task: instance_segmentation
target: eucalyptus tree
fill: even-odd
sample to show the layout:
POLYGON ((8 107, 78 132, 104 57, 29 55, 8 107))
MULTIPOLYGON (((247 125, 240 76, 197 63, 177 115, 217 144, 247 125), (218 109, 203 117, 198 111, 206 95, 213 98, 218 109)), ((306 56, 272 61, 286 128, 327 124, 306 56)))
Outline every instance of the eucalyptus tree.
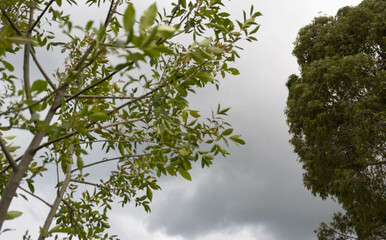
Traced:
POLYGON ((386 146, 385 127, 386 50, 385 34, 386 30, 386 2, 381 0, 365 0, 357 6, 340 8, 335 17, 320 16, 314 19, 312 23, 306 26, 299 31, 293 52, 300 66, 300 76, 291 75, 287 83, 289 94, 287 102, 286 115, 292 137, 291 142, 304 168, 304 183, 315 195, 319 195, 323 198, 331 197, 343 205, 345 213, 336 213, 330 225, 323 223, 317 231, 318 239, 386 239, 386 199, 385 173, 386 169, 385 152, 386 146))
POLYGON ((160 189, 157 179, 163 175, 179 175, 191 181, 190 171, 193 163, 200 160, 202 167, 209 167, 217 154, 228 155, 226 147, 229 141, 239 144, 245 143, 224 119, 229 109, 219 107, 208 117, 201 117, 200 112, 189 107, 188 96, 197 90, 211 84, 219 88, 220 80, 228 74, 238 75, 238 70, 229 66, 238 58, 239 40, 257 41, 253 35, 260 28, 255 19, 261 14, 251 8, 240 21, 235 20, 225 10, 221 0, 172 1, 171 6, 160 11, 155 2, 139 15, 134 1, 102 0, 87 0, 82 3, 105 10, 105 17, 101 21, 91 20, 82 25, 77 24, 63 9, 76 7, 79 1, 71 0, 9 0, 0 2, 0 70, 1 74, 0 113, 0 194, 0 227, 7 220, 22 216, 22 212, 16 210, 10 211, 9 206, 14 198, 37 198, 51 210, 41 225, 39 240, 62 232, 71 238, 88 239, 111 239, 115 237, 108 234, 108 213, 117 198, 123 207, 131 202, 149 212, 154 190, 160 189), (48 181, 57 181, 53 191, 55 202, 48 202, 35 192, 40 186, 35 184, 36 177, 46 177, 48 181), (54 72, 48 72, 44 61, 40 56, 45 52, 51 52, 63 61, 54 72), (98 165, 114 166, 114 170, 106 170, 106 177, 95 182, 92 168, 98 165), (22 148, 17 145, 26 138, 11 136, 15 129, 33 137, 28 145, 22 148), (86 155, 93 151, 102 151, 106 156, 96 160, 86 155), (42 77, 33 77, 30 68, 35 65, 42 77), (12 58, 21 61, 17 63, 10 61, 10 56, 21 56, 12 58))

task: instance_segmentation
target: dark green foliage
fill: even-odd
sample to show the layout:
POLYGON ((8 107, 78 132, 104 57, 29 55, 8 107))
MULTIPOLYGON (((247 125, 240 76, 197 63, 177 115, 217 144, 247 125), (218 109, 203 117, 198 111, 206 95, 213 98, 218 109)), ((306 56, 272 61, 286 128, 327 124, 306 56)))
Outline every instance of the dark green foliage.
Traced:
POLYGON ((339 10, 335 17, 318 17, 310 24, 300 30, 292 53, 297 57, 301 72, 301 76, 291 75, 287 83, 289 91, 286 110, 287 120, 292 136, 291 142, 304 168, 304 183, 315 195, 319 195, 323 198, 331 197, 340 202, 346 211, 345 215, 337 213, 331 225, 322 224, 317 231, 319 239, 386 239, 386 205, 385 198, 386 194, 385 177, 386 163, 385 159, 386 139, 385 135, 386 125, 386 95, 385 91, 386 83, 386 1, 366 0, 356 7, 345 7, 339 10))

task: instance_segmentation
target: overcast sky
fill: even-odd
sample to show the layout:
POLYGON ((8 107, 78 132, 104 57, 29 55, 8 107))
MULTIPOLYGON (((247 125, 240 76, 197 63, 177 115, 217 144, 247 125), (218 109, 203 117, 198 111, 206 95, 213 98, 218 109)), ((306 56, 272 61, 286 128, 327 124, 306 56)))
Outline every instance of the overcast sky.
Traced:
MULTIPOLYGON (((124 209, 117 208, 110 214, 111 232, 117 233, 123 240, 226 240, 230 239, 255 240, 307 240, 316 239, 313 232, 321 221, 329 221, 334 211, 339 211, 339 206, 331 200, 324 201, 314 196, 303 186, 301 168, 289 142, 288 130, 285 120, 284 111, 287 94, 285 83, 289 75, 298 72, 296 60, 291 54, 294 40, 299 29, 312 21, 315 16, 326 14, 333 16, 340 7, 359 4, 361 0, 249 0, 234 0, 230 2, 225 1, 228 11, 239 16, 243 9, 249 10, 251 4, 264 15, 257 20, 262 25, 257 35, 258 42, 251 43, 243 43, 244 50, 236 65, 242 75, 228 77, 222 81, 221 89, 217 93, 212 87, 199 92, 198 96, 192 98, 191 107, 203 110, 215 109, 218 104, 231 107, 228 119, 238 133, 242 134, 248 145, 230 148, 231 156, 217 159, 211 168, 203 169, 198 165, 192 172, 193 181, 189 182, 180 178, 170 177, 161 179, 160 184, 163 190, 153 193, 152 214, 148 214, 141 208, 128 207, 124 209)), ((24 220, 25 228, 43 223, 34 221, 46 207, 30 199, 32 207, 24 208, 24 220)), ((18 230, 6 236, 21 236, 24 232, 18 230)), ((16 221, 8 226, 20 229, 20 223, 16 221)), ((16 201, 12 206, 22 208, 21 202, 16 201)), ((159 6, 169 1, 157 1, 159 6)), ((145 1, 149 5, 154 1, 145 1)))

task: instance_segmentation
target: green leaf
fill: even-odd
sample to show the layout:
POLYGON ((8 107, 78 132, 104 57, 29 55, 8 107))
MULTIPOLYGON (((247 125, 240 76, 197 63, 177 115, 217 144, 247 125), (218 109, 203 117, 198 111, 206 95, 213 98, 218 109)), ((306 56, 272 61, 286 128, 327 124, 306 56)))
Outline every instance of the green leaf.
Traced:
POLYGON ((240 140, 241 135, 233 135, 235 136, 231 136, 230 139, 233 141, 242 145, 245 145, 245 141, 241 139, 240 140))
POLYGON ((211 37, 209 38, 208 38, 198 43, 199 46, 204 47, 210 45, 211 42, 213 41, 211 37))
POLYGON ((210 60, 215 60, 215 58, 209 53, 202 49, 199 49, 200 52, 203 57, 210 60))
POLYGON ((85 136, 89 135, 88 134, 87 130, 85 130, 87 129, 81 126, 75 128, 77 132, 85 136))
POLYGON ((125 150, 124 152, 125 147, 123 142, 119 142, 118 147, 119 151, 122 156, 125 155, 125 150))
POLYGON ((226 114, 227 112, 230 108, 230 107, 220 110, 218 110, 217 114, 222 115, 228 115, 226 114))
POLYGON ((147 186, 146 193, 146 194, 149 200, 152 201, 153 194, 152 193, 151 189, 148 187, 147 186))
POLYGON ((80 157, 77 157, 77 166, 80 171, 82 171, 84 164, 82 157, 78 156, 80 157))
POLYGON ((213 46, 210 46, 205 49, 210 53, 214 53, 219 54, 225 51, 221 48, 213 46))
POLYGON ((190 153, 191 152, 184 149, 179 149, 178 152, 180 155, 185 156, 189 155, 190 153))
POLYGON ((184 111, 181 116, 184 123, 185 121, 186 123, 188 116, 188 115, 187 111, 184 111))
POLYGON ((149 27, 153 24, 156 18, 157 12, 157 7, 155 3, 154 3, 145 11, 140 20, 140 30, 143 31, 149 27))
POLYGON ((11 72, 15 71, 14 70, 14 69, 13 65, 4 60, 1 60, 1 61, 6 69, 11 72))
POLYGON ((110 117, 104 113, 100 112, 95 112, 97 113, 94 113, 88 116, 89 118, 89 119, 97 121, 104 121, 109 120, 110 117))
POLYGON ((73 231, 69 228, 63 228, 62 224, 58 224, 60 225, 57 225, 49 230, 49 233, 70 233, 73 231))
POLYGON ((189 172, 182 168, 179 168, 178 170, 179 174, 187 180, 191 181, 192 179, 190 174, 189 173, 189 172))
POLYGON ((227 155, 229 155, 229 152, 224 149, 219 145, 216 145, 218 150, 219 150, 224 157, 227 155))
POLYGON ((175 170, 173 166, 169 166, 167 167, 166 168, 166 169, 169 174, 169 175, 174 176, 176 175, 175 170))
POLYGON ((135 22, 135 10, 133 6, 133 4, 129 4, 124 13, 123 18, 123 22, 124 28, 126 31, 127 32, 131 32, 134 24, 135 22))
POLYGON ((88 107, 83 107, 80 112, 79 114, 79 118, 80 116, 81 118, 86 116, 88 112, 88 107))
POLYGON ((197 112, 199 111, 193 110, 188 110, 191 116, 195 118, 199 118, 200 116, 201 115, 197 112))
POLYGON ((101 221, 102 226, 105 228, 110 228, 110 225, 105 221, 101 221))
POLYGON ((16 36, 18 37, 9 37, 3 38, 13 43, 21 44, 25 44, 31 42, 28 38, 22 37, 16 36))
POLYGON ((202 64, 204 62, 204 58, 200 52, 198 51, 194 52, 192 52, 191 55, 194 60, 199 64, 202 64))
POLYGON ((211 82, 216 79, 208 72, 203 71, 201 72, 200 72, 194 76, 196 77, 203 81, 204 82, 211 82))
POLYGON ((3 137, 4 139, 11 140, 15 138, 17 136, 7 136, 3 137))
POLYGON ((225 129, 227 130, 223 131, 222 135, 226 136, 230 135, 233 131, 233 129, 229 128, 231 129, 225 129))
POLYGON ((24 213, 17 211, 8 211, 6 215, 5 220, 11 220, 16 218, 22 215, 24 213))
POLYGON ((234 68, 228 68, 227 71, 231 73, 233 75, 239 75, 240 73, 238 69, 234 68))
POLYGON ((47 82, 44 80, 35 80, 32 85, 30 90, 31 92, 35 91, 39 93, 47 90, 47 82))
POLYGON ((176 30, 175 28, 167 25, 158 25, 157 34, 157 36, 164 38, 168 38, 172 37, 176 30))

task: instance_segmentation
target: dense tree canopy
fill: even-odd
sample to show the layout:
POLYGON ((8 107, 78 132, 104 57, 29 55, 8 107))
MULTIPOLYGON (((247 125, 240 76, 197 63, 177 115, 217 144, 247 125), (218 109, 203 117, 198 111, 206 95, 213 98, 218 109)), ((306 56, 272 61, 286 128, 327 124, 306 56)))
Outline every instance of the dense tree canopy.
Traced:
POLYGON ((232 135, 233 130, 223 118, 229 108, 216 108, 210 117, 201 117, 198 111, 189 107, 188 95, 209 84, 220 85, 219 79, 227 74, 239 75, 238 70, 229 66, 239 57, 237 44, 240 40, 255 41, 253 35, 259 28, 255 20, 260 14, 251 8, 240 21, 234 20, 225 10, 221 0, 171 1, 171 5, 162 10, 154 3, 142 14, 138 14, 135 1, 99 0, 76 1, 72 0, 9 0, 0 2, 0 146, 0 227, 6 220, 18 217, 23 213, 9 207, 14 197, 30 198, 35 197, 50 208, 46 220, 42 222, 39 240, 60 233, 81 239, 116 239, 108 233, 108 213, 114 201, 119 201, 123 207, 131 201, 150 212, 149 204, 152 200, 153 190, 159 189, 156 179, 163 175, 180 175, 189 180, 193 161, 200 161, 203 168, 211 165, 216 154, 229 155, 225 148, 230 140, 238 144, 245 144, 239 135, 232 135), (83 25, 72 21, 72 14, 66 14, 65 9, 75 8, 77 4, 86 4, 90 7, 98 7, 105 10, 104 20, 91 20, 83 25), (45 177, 47 183, 54 182, 52 194, 57 198, 51 204, 39 196, 39 185, 34 184, 37 177, 45 177), (45 66, 46 60, 38 58, 46 51, 51 52, 63 61, 52 74, 45 66), (105 167, 105 178, 95 175, 94 168, 101 165, 105 167), (99 159, 86 156, 92 150, 104 153, 99 159), (41 76, 34 78, 30 72, 30 67, 35 66, 41 76), (31 141, 25 146, 18 146, 29 139, 23 136, 31 136, 31 141), (13 136, 15 128, 21 135, 13 136))
POLYGON ((346 212, 336 214, 331 225, 323 224, 317 231, 319 239, 386 239, 386 183, 385 178, 386 162, 385 158, 386 144, 386 116, 385 112, 386 106, 386 0, 365 0, 357 6, 340 8, 335 17, 320 16, 314 19, 312 23, 306 26, 299 31, 293 52, 300 66, 301 76, 291 75, 287 83, 289 91, 286 110, 287 120, 292 136, 291 142, 304 168, 304 184, 316 195, 326 198, 330 196, 341 203, 346 212))

